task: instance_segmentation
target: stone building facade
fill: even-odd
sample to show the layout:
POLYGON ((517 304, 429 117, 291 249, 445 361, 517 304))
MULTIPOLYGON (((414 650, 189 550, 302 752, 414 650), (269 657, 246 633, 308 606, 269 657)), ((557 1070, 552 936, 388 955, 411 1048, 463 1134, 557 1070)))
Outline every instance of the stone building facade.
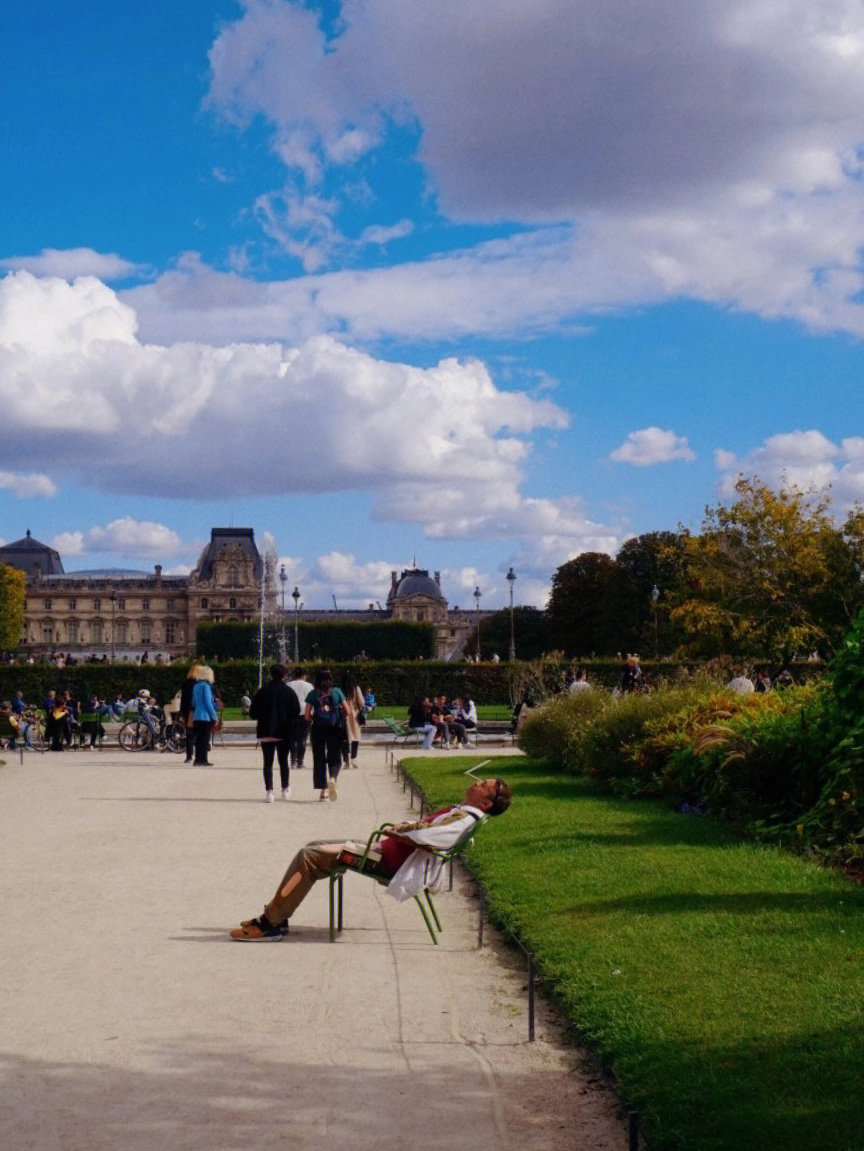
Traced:
MULTIPOLYGON (((259 553, 252 528, 216 528, 190 575, 165 575, 158 563, 151 572, 114 570, 65 572, 58 552, 30 536, 0 548, 0 562, 26 572, 27 586, 22 652, 37 659, 59 652, 80 659, 138 660, 143 656, 174 658, 194 653, 198 624, 225 621, 255 622, 260 619, 263 594, 265 615, 270 624, 283 620, 277 602, 275 558, 259 553)), ((444 660, 461 657, 472 652, 477 629, 485 613, 450 608, 440 586, 440 574, 412 567, 393 574, 385 608, 341 611, 300 610, 299 620, 323 619, 369 621, 384 618, 434 624, 436 634, 436 657, 444 660)), ((289 604, 285 614, 289 630, 295 615, 289 604)))
POLYGON ((276 606, 273 566, 258 552, 252 528, 214 528, 194 570, 187 576, 166 576, 158 563, 151 572, 114 570, 65 572, 58 553, 30 536, 0 548, 0 562, 26 572, 27 587, 22 651, 37 658, 59 651, 80 658, 139 659, 144 653, 173 658, 193 652, 197 628, 200 623, 233 620, 249 622, 259 618, 262 588, 265 596, 265 610, 272 612, 276 606))

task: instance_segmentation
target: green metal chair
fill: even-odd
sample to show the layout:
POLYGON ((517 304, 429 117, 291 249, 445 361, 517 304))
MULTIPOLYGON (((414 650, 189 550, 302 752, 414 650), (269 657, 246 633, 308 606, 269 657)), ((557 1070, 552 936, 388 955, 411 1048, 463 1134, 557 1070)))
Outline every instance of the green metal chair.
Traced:
POLYGON ((425 736, 422 730, 412 729, 394 718, 390 716, 384 716, 383 721, 389 730, 393 735, 393 744, 407 744, 411 741, 421 742, 425 736))
MULTIPOLYGON (((395 825, 385 822, 372 832, 361 855, 344 849, 337 865, 329 875, 329 911, 330 943, 335 942, 336 935, 343 931, 343 879, 347 871, 366 876, 385 887, 389 884, 392 876, 384 872, 377 857, 370 855, 374 846, 395 825)), ((433 943, 438 945, 438 936, 443 929, 429 888, 425 888, 421 895, 413 896, 433 943)), ((487 816, 482 816, 465 832, 455 844, 446 850, 422 849, 444 863, 450 862, 465 852, 473 841, 474 835, 486 820, 487 816)))

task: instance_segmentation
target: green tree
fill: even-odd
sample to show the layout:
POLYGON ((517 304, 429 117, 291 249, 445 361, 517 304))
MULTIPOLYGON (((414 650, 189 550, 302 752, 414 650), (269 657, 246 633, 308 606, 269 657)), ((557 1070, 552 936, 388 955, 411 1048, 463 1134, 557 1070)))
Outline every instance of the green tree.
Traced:
POLYGON ((680 625, 670 618, 667 603, 674 599, 684 584, 687 570, 686 533, 660 531, 643 534, 626 541, 619 551, 615 561, 616 569, 613 588, 615 650, 656 654, 669 654, 681 641, 683 635, 680 625))
MULTIPOLYGON (((513 607, 513 627, 517 660, 535 660, 549 650, 549 631, 545 613, 532 606, 513 607)), ((510 641, 510 612, 508 607, 484 619, 480 626, 481 650, 482 657, 488 659, 495 652, 504 660, 509 655, 510 641)), ((474 650, 469 641, 468 650, 474 650)))
POLYGON ((26 597, 26 579, 24 573, 7 565, 0 564, 0 650, 13 650, 19 646, 23 629, 26 597))
POLYGON ((606 553, 586 552, 560 566, 554 574, 547 613, 549 628, 549 641, 553 649, 560 649, 572 656, 586 656, 593 653, 606 654, 617 650, 615 637, 613 592, 616 569, 615 561, 606 553))
POLYGON ((849 517, 845 531, 838 528, 830 514, 830 501, 793 488, 774 491, 758 480, 741 478, 736 485, 736 501, 707 510, 701 535, 686 538, 687 586, 673 597, 672 616, 685 628, 691 649, 707 655, 727 653, 783 660, 816 649, 826 656, 834 652, 862 602, 860 529, 861 513, 849 517))

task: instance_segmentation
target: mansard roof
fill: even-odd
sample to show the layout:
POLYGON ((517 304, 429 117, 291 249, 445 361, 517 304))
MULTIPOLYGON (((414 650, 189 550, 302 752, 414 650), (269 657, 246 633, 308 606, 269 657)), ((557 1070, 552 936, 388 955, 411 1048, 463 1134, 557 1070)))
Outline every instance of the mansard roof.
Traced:
POLYGON ((263 562, 254 540, 254 530, 250 528, 212 528, 210 543, 203 550, 192 576, 201 581, 210 580, 213 576, 214 563, 221 551, 230 546, 238 546, 253 563, 253 572, 256 579, 260 578, 263 566, 263 562))
POLYGON ((34 578, 37 572, 41 575, 63 575, 64 570, 59 553, 55 550, 33 538, 29 529, 25 537, 0 548, 0 563, 24 572, 28 579, 34 578))

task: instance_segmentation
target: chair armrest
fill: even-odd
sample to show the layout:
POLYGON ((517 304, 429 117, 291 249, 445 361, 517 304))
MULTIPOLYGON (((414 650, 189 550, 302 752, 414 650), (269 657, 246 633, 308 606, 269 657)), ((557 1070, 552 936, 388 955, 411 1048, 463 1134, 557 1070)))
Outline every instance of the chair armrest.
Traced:
POLYGON ((373 830, 368 839, 362 856, 359 865, 359 869, 362 870, 368 859, 369 852, 376 842, 385 836, 387 832, 395 825, 391 822, 385 822, 377 828, 373 830))

